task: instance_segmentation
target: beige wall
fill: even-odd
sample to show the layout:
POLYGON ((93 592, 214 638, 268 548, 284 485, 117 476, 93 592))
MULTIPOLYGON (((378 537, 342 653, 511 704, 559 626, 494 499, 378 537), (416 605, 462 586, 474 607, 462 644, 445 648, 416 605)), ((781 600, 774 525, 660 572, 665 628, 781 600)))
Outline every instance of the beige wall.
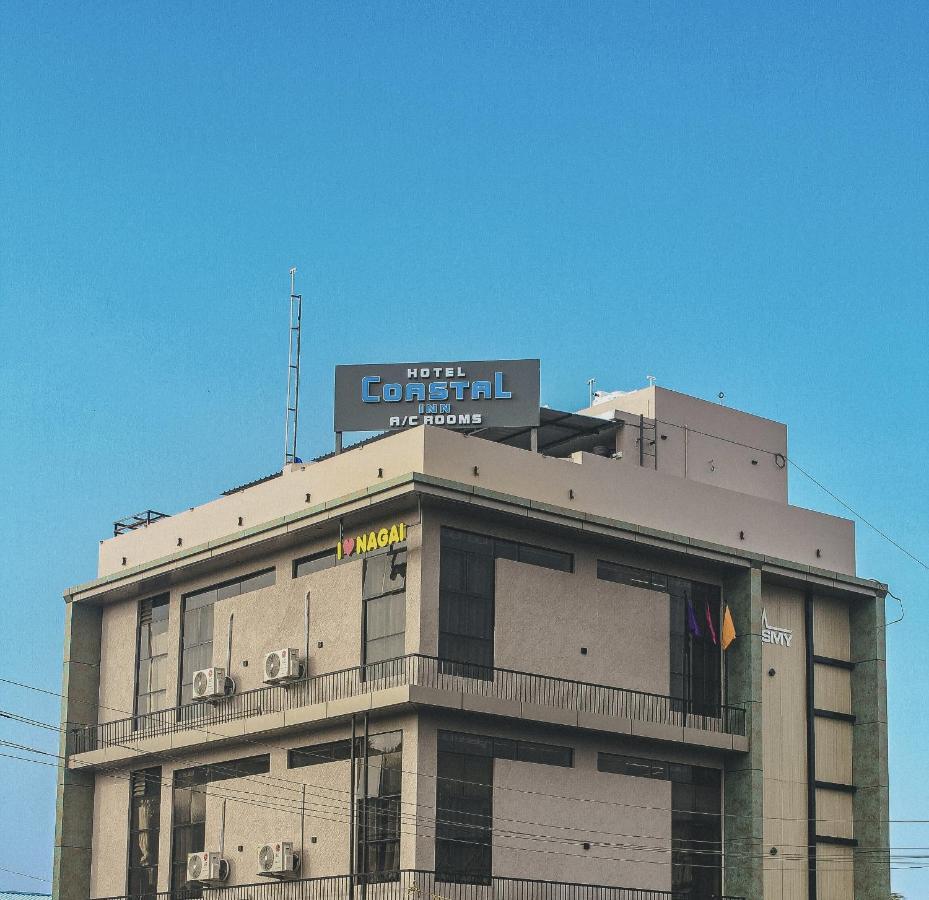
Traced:
POLYGON ((802 592, 766 583, 762 590, 762 600, 770 626, 792 629, 791 647, 774 644, 762 644, 763 781, 763 827, 765 900, 804 900, 807 896, 807 759, 806 720, 806 651, 804 625, 804 598, 802 592), (774 857, 768 852, 772 847, 778 850, 774 857))
POLYGON ((568 460, 541 456, 487 441, 475 440, 438 427, 426 431, 426 472, 442 478, 665 531, 848 574, 855 572, 854 527, 852 522, 775 501, 635 466, 617 465, 615 460, 580 452, 568 460))
POLYGON ((596 560, 586 555, 579 556, 575 574, 563 573, 505 559, 497 560, 495 651, 496 666, 558 677, 666 694, 669 688, 669 595, 596 579, 596 560))
MULTIPOLYGON (((706 483, 783 503, 787 503, 787 469, 776 464, 774 454, 787 454, 787 427, 781 423, 659 387, 652 387, 626 393, 608 399, 582 412, 603 416, 617 416, 628 423, 621 435, 619 448, 624 451, 624 462, 639 465, 637 416, 642 415, 653 422, 657 419, 657 442, 658 470, 663 473, 706 483)), ((654 435, 649 427, 646 434, 649 441, 654 435)), ((645 464, 654 466, 654 460, 648 457, 645 464)), ((646 453, 654 452, 647 446, 646 453)))
POLYGON ((101 642, 99 708, 98 721, 103 722, 124 718, 134 712, 135 670, 139 602, 132 600, 109 605, 103 612, 101 626, 101 642))
MULTIPOLYGON (((278 478, 164 519, 144 528, 100 542, 100 576, 161 559, 184 549, 239 535, 246 538, 253 527, 275 524, 282 533, 299 525, 287 525, 281 518, 384 483, 387 479, 418 472, 525 498, 845 573, 854 573, 854 533, 849 521, 790 506, 764 491, 753 497, 737 479, 738 491, 709 472, 704 479, 651 470, 582 452, 569 459, 556 459, 466 436, 448 429, 429 427, 398 433, 315 464, 296 466, 278 478)), ((741 458, 731 466, 746 466, 751 481, 764 466, 774 466, 767 458, 758 467, 741 458)), ((744 447, 730 452, 744 454, 744 447)))

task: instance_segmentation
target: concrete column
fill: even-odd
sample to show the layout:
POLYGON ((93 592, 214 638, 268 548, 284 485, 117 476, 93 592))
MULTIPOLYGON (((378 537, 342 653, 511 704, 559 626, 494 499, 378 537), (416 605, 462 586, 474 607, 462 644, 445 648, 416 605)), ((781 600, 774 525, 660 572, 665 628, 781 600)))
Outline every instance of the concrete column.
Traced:
POLYGON ((854 853, 855 900, 883 900, 890 896, 890 878, 889 855, 874 852, 874 848, 889 848, 889 816, 887 698, 884 600, 882 596, 852 604, 850 611, 851 641, 851 659, 856 664, 852 674, 852 710, 856 718, 853 734, 853 783, 858 787, 854 799, 855 835, 862 850, 854 853))
MULTIPOLYGON (((86 900, 90 895, 94 794, 94 777, 92 773, 72 771, 63 766, 58 774, 52 897, 56 900, 86 900)), ((67 754, 67 732, 70 727, 82 724, 96 724, 98 706, 101 628, 101 608, 70 602, 66 606, 61 721, 63 730, 60 743, 62 756, 67 754)))
POLYGON ((746 712, 746 732, 749 739, 749 750, 747 754, 732 757, 726 762, 724 789, 724 894, 754 899, 763 897, 763 793, 762 718, 761 571, 757 567, 732 574, 723 581, 724 598, 733 617, 737 638, 726 653, 728 680, 728 703, 744 705, 746 712))

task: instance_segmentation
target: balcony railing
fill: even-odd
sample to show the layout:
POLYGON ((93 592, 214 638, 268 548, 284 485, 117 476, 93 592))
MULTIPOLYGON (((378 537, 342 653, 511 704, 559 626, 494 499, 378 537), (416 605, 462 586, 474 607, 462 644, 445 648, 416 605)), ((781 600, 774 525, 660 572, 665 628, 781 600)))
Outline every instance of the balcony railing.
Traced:
MULTIPOLYGON (((207 900, 742 900, 735 897, 677 892, 588 884, 546 881, 517 878, 493 877, 480 884, 468 884, 443 880, 431 871, 405 870, 395 874, 394 880, 365 883, 349 875, 285 881, 271 881, 263 883, 204 889, 202 896, 207 900)), ((188 900, 193 894, 183 891, 147 895, 141 900, 188 900)), ((132 900, 126 897, 113 897, 105 900, 132 900)))
POLYGON ((208 731, 211 726, 245 718, 281 712, 349 698, 394 687, 414 686, 608 717, 622 718, 724 734, 745 735, 745 710, 736 706, 697 704, 681 698, 518 671, 453 662, 417 653, 370 665, 355 667, 300 680, 285 686, 268 686, 232 695, 213 704, 195 703, 96 725, 76 727, 69 732, 68 750, 72 754, 123 745, 143 739, 193 730, 208 731))

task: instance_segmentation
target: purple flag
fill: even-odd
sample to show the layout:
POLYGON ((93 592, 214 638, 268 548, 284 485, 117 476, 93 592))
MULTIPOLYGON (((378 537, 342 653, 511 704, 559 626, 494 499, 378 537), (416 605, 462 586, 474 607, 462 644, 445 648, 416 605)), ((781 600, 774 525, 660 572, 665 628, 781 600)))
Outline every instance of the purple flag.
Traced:
POLYGON ((696 617, 694 608, 689 598, 686 601, 687 628, 693 637, 698 638, 703 637, 696 617))

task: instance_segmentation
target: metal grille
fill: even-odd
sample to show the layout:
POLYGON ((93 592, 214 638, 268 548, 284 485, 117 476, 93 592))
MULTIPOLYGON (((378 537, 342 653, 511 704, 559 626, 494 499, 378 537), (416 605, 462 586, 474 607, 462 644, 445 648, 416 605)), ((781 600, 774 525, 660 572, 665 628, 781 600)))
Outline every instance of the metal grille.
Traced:
POLYGON ((69 733, 68 750, 72 755, 110 746, 119 746, 144 738, 190 730, 208 730, 212 725, 244 718, 306 707, 400 686, 420 686, 460 694, 475 695, 604 716, 638 720, 725 734, 745 735, 745 709, 721 704, 709 709, 702 703, 698 711, 687 699, 498 668, 470 665, 459 667, 436 657, 414 654, 370 665, 350 668, 297 681, 288 686, 269 686, 232 695, 213 705, 195 703, 101 724, 77 727, 69 733))

